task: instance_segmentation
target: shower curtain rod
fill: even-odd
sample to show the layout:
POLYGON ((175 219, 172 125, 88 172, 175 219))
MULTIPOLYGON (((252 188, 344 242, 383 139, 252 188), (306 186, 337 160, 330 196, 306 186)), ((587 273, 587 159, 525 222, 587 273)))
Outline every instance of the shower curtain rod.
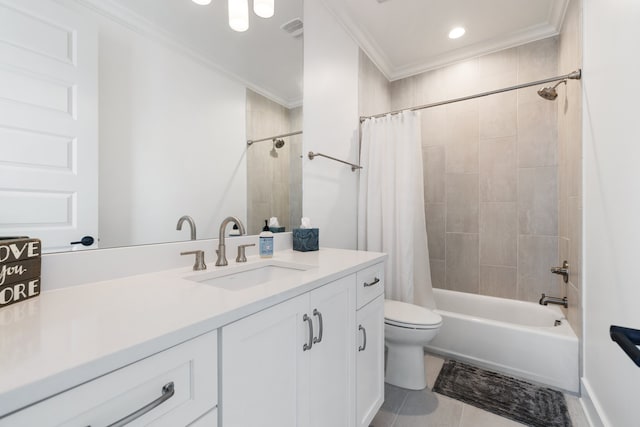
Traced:
POLYGON ((247 146, 249 146, 253 144, 253 143, 265 141, 269 140, 273 140, 279 138, 296 135, 298 134, 302 134, 304 132, 301 130, 299 131, 298 131, 282 134, 260 139, 252 140, 247 140, 247 146))
POLYGON ((360 116, 360 123, 364 122, 366 119, 383 117, 389 114, 397 114, 407 110, 414 111, 430 108, 434 107, 463 101, 505 92, 552 82, 568 79, 581 79, 581 68, 568 74, 517 85, 468 96, 417 106, 402 110, 396 110, 384 113, 368 116, 360 116))

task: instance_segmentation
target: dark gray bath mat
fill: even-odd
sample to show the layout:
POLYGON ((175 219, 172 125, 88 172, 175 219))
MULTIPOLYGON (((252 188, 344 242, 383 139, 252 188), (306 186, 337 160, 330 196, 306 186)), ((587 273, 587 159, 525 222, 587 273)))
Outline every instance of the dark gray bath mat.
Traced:
POLYGON ((564 397, 562 393, 551 389, 537 386, 533 384, 452 360, 447 360, 439 374, 433 387, 433 391, 512 420, 534 427, 572 427, 564 397))

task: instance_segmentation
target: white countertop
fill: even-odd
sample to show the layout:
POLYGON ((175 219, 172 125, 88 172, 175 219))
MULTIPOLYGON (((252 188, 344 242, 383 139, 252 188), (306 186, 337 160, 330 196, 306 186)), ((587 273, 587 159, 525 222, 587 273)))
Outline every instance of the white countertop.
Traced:
POLYGON ((213 260, 206 271, 194 272, 189 268, 175 269, 49 291, 35 298, 0 309, 0 416, 65 390, 278 303, 306 292, 318 286, 384 260, 386 255, 378 253, 323 248, 313 252, 279 251, 270 259, 249 256, 247 264, 237 264, 231 260, 227 267, 213 267, 213 260), (304 264, 310 268, 285 278, 271 281, 247 289, 230 291, 186 279, 210 275, 214 272, 256 266, 270 261, 304 264))

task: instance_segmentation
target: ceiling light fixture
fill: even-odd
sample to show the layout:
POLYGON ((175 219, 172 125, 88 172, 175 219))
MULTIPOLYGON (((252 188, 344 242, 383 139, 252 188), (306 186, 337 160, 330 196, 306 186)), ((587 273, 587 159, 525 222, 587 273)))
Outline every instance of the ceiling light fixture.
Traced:
POLYGON ((448 37, 451 39, 455 39, 459 38, 465 34, 466 30, 462 27, 454 27, 449 33, 448 37))
MULTIPOLYGON (((228 0, 228 6, 229 26, 234 30, 240 32, 246 31, 249 27, 249 23, 248 0, 228 0)), ((269 18, 274 16, 275 7, 274 4, 275 0, 253 0, 254 12, 257 16, 264 18, 269 18)), ((191 0, 198 5, 206 5, 210 4, 212 0, 191 0)))
POLYGON ((271 18, 274 14, 274 0, 254 0, 253 8, 256 15, 263 18, 271 18))
POLYGON ((243 32, 247 30, 249 26, 248 4, 248 0, 228 0, 228 4, 229 26, 234 30, 239 32, 243 32))

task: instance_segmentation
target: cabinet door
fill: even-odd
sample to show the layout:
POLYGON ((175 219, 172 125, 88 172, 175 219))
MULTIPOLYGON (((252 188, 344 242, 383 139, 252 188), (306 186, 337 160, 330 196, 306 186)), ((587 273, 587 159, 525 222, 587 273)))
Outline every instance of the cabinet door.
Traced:
POLYGON ((310 387, 309 418, 309 425, 313 427, 345 427, 353 425, 354 389, 354 367, 355 363, 353 349, 354 336, 351 332, 355 321, 355 274, 327 284, 311 292, 309 296, 309 314, 313 316, 314 334, 314 345, 308 353, 310 359, 309 366, 310 387))
POLYGON ((362 308, 357 312, 356 369, 356 395, 357 427, 367 427, 383 403, 384 397, 384 295, 380 296, 362 308))
POLYGON ((222 365, 220 407, 222 425, 226 427, 245 427, 252 426, 275 427, 295 427, 307 425, 305 407, 308 397, 308 379, 301 373, 308 372, 308 351, 303 351, 303 343, 308 342, 308 322, 302 321, 308 307, 308 295, 303 295, 240 320, 222 328, 221 361, 222 365))

